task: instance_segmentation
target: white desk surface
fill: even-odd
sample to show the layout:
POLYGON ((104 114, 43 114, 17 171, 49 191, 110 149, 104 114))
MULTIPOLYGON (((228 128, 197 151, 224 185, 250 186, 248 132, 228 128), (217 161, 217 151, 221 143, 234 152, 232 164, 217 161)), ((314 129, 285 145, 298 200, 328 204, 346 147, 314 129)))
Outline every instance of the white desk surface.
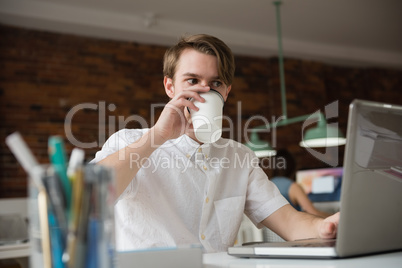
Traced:
MULTIPOLYGON (((203 254, 203 267, 206 268, 285 268, 300 267, 305 268, 309 267, 320 268, 353 268, 357 267, 372 268, 379 268, 383 267, 392 268, 402 268, 402 251, 392 253, 381 254, 343 259, 326 260, 296 259, 273 259, 251 258, 239 258, 228 255, 226 252, 214 253, 207 253, 203 254)), ((18 257, 25 257, 29 256, 29 243, 24 244, 9 246, 3 246, 0 252, 0 259, 18 257)))
POLYGON ((28 243, 21 243, 21 244, 1 245, 0 248, 0 259, 16 258, 23 257, 28 257, 30 254, 30 244, 28 243))
POLYGON ((310 267, 321 268, 319 267, 332 268, 354 268, 358 267, 371 268, 379 268, 383 267, 392 268, 402 268, 402 251, 397 252, 358 257, 343 259, 324 260, 298 259, 275 259, 239 258, 228 255, 226 252, 218 253, 212 253, 204 254, 203 257, 204 268, 280 268, 303 267, 305 268, 310 267))

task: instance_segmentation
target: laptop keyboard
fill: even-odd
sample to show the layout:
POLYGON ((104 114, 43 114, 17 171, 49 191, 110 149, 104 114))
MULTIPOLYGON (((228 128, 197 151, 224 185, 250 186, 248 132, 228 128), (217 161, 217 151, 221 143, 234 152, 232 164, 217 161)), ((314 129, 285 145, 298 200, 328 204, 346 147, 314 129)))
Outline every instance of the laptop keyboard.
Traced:
POLYGON ((323 240, 312 242, 314 241, 309 241, 297 243, 298 244, 293 244, 292 247, 334 247, 336 242, 336 240, 331 240, 333 239, 327 241, 323 241, 323 240))

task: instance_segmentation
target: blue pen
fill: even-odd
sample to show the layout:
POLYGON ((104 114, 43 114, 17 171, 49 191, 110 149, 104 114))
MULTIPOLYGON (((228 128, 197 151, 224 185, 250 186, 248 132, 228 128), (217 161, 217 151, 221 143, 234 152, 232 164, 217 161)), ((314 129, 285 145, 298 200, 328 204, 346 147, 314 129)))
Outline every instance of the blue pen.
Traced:
POLYGON ((67 215, 69 215, 71 204, 71 184, 68 178, 67 173, 67 162, 66 155, 62 138, 58 136, 52 136, 49 138, 48 145, 50 161, 62 183, 63 189, 65 196, 66 201, 67 215))
POLYGON ((64 249, 63 249, 61 233, 55 217, 52 211, 48 209, 48 214, 49 228, 52 253, 52 258, 53 268, 64 268, 64 264, 62 261, 62 256, 64 249))
MULTIPOLYGON (((92 216, 92 217, 89 218, 88 227, 88 238, 86 262, 86 268, 95 268, 99 267, 99 257, 100 259, 99 252, 99 231, 100 233, 99 226, 99 220, 92 216)), ((106 254, 106 251, 101 253, 106 254)))

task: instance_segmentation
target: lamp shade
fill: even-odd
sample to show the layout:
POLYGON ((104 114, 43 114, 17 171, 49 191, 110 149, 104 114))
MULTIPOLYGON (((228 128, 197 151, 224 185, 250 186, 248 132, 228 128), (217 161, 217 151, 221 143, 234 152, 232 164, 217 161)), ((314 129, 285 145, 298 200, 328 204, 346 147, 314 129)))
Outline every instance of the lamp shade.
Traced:
POLYGON ((253 131, 251 134, 250 140, 245 144, 247 147, 254 151, 257 157, 260 158, 272 156, 276 154, 276 152, 270 145, 267 141, 264 141, 260 139, 256 131, 253 131))
POLYGON ((308 147, 312 148, 323 147, 329 147, 343 145, 347 142, 342 132, 338 128, 327 124, 325 120, 319 120, 317 127, 312 128, 307 130, 302 140, 299 145, 302 147, 308 147))

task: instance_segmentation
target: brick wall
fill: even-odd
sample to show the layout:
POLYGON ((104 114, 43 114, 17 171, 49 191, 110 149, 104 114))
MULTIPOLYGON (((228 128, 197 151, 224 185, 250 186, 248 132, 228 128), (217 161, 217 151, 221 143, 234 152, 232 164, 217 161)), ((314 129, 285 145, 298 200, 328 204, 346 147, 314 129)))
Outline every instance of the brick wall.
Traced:
MULTIPOLYGON (((85 148, 87 161, 91 159, 107 137, 121 127, 151 126, 154 121, 151 113, 158 115, 160 109, 150 109, 151 104, 164 103, 168 101, 163 89, 162 60, 166 47, 140 44, 37 31, 0 25, 0 197, 26 197, 26 175, 4 143, 5 137, 15 131, 19 131, 41 163, 48 163, 47 140, 50 135, 60 135, 64 137, 68 154, 78 142, 93 148, 85 148), (70 129, 75 142, 66 133, 65 128, 70 129)), ((293 117, 314 112, 335 100, 339 101, 339 125, 345 133, 348 105, 355 98, 360 98, 402 104, 402 98, 399 92, 402 87, 402 71, 374 68, 353 68, 333 66, 321 63, 287 58, 285 63, 288 117, 293 117)), ((278 63, 276 58, 263 58, 247 57, 236 55, 236 77, 228 101, 225 106, 225 114, 233 121, 234 131, 223 134, 241 142, 245 138, 237 133, 243 130, 247 121, 252 126, 262 125, 262 121, 249 119, 256 115, 261 115, 271 121, 271 116, 280 117, 281 111, 278 63)), ((304 168, 325 167, 324 163, 316 159, 299 146, 301 127, 301 123, 277 129, 276 148, 286 147, 296 156, 299 166, 304 168)), ((342 164, 343 146, 336 156, 342 164)), ((266 134, 261 137, 271 141, 272 135, 266 134)))

